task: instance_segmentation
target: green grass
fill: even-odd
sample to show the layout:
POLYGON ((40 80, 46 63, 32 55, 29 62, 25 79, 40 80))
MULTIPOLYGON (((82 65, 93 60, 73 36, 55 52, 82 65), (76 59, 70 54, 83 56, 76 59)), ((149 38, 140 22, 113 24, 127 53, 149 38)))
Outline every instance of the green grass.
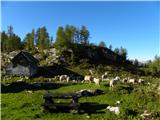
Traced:
MULTIPOLYGON (((140 120, 140 114, 144 112, 143 111, 147 109, 148 111, 153 113, 154 117, 155 120, 159 120, 160 119, 158 115, 160 115, 160 97, 156 92, 154 87, 153 90, 147 90, 150 89, 147 85, 133 85, 133 90, 129 93, 128 89, 123 89, 129 85, 127 85, 122 84, 118 85, 112 90, 109 89, 109 88, 104 81, 101 85, 102 86, 97 86, 94 84, 83 83, 71 84, 67 86, 63 86, 57 89, 49 90, 50 92, 59 93, 74 92, 83 89, 100 89, 105 91, 105 94, 97 96, 80 98, 80 103, 84 103, 88 102, 91 103, 104 104, 115 105, 115 101, 119 100, 123 102, 120 105, 120 112, 122 112, 118 115, 115 115, 115 114, 105 109, 101 109, 97 112, 105 112, 103 113, 94 113, 90 115, 90 118, 87 118, 87 114, 59 113, 43 113, 43 110, 41 105, 44 101, 43 100, 43 95, 45 91, 46 90, 38 90, 33 92, 35 93, 31 94, 27 93, 23 91, 16 93, 1 93, 1 104, 2 110, 1 112, 2 120, 71 120, 69 119, 76 120, 84 120, 88 119, 97 120, 140 120)), ((157 84, 160 80, 160 79, 147 78, 147 81, 149 81, 155 84, 157 84)), ((18 79, 17 77, 16 77, 11 80, 8 80, 4 81, 2 78, 2 82, 5 83, 6 82, 9 83, 18 79)), ((63 101, 65 100, 61 100, 59 101, 63 101)), ((88 110, 91 108, 87 108, 88 110)), ((36 81, 36 79, 33 80, 36 81)))

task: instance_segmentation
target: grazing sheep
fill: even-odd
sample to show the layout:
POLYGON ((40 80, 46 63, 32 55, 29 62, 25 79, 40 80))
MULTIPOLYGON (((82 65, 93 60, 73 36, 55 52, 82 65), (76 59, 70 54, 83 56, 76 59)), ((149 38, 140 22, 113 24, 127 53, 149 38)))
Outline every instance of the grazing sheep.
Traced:
POLYGON ((116 103, 117 105, 121 103, 121 101, 116 101, 116 103))
POLYGON ((100 85, 100 79, 96 78, 93 79, 93 80, 96 85, 100 85))
POLYGON ((68 76, 66 79, 67 83, 68 82, 70 81, 70 77, 68 76))
POLYGON ((93 74, 93 70, 90 69, 89 71, 92 76, 93 74))
POLYGON ((148 81, 147 85, 151 85, 150 81, 149 83, 148 81))
POLYGON ((114 112, 117 116, 120 112, 119 107, 108 106, 107 109, 112 112, 114 112))
POLYGON ((61 76, 58 75, 54 77, 55 80, 59 80, 59 77, 61 76))
POLYGON ((16 81, 17 82, 23 82, 23 79, 22 78, 16 81))
POLYGON ((118 76, 116 76, 115 80, 120 80, 120 77, 118 76))
POLYGON ((144 83, 144 80, 143 79, 139 79, 138 82, 139 84, 144 83))
POLYGON ((88 75, 87 74, 84 78, 83 83, 85 81, 89 81, 91 84, 92 79, 92 76, 88 75))
POLYGON ((128 82, 129 83, 135 84, 136 80, 134 79, 129 79, 128 82))
POLYGON ((116 85, 117 83, 120 79, 121 78, 117 76, 117 77, 113 79, 109 82, 109 86, 112 87, 114 87, 115 83, 116 85))
POLYGON ((33 92, 34 91, 28 90, 26 90, 26 93, 32 94, 33 92))
POLYGON ((66 80, 68 76, 66 75, 61 75, 59 78, 60 81, 66 80))
POLYGON ((109 72, 105 72, 101 77, 101 78, 103 82, 106 77, 107 77, 108 73, 109 72))
POLYGON ((124 78, 123 80, 122 78, 122 83, 127 83, 128 79, 129 78, 124 78))
POLYGON ((150 120, 152 117, 151 113, 146 113, 149 111, 145 110, 143 114, 139 115, 145 120, 150 120))

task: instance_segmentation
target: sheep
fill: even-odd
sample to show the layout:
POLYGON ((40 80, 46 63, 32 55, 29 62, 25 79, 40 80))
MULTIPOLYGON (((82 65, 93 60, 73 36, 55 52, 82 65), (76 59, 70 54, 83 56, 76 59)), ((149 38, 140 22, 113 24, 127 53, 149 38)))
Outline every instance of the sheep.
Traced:
POLYGON ((100 85, 100 79, 96 78, 93 78, 93 80, 96 85, 100 85))
POLYGON ((15 82, 23 82, 23 78, 20 79, 15 82))
POLYGON ((34 91, 28 90, 26 90, 26 93, 32 94, 33 92, 34 91))
POLYGON ((147 112, 149 111, 145 110, 143 114, 140 115, 142 118, 148 120, 146 119, 151 119, 152 118, 152 114, 150 113, 147 112))
POLYGON ((59 78, 60 81, 65 80, 66 80, 68 76, 66 75, 61 75, 59 78))
POLYGON ((103 82, 105 77, 106 78, 108 74, 108 72, 105 72, 101 77, 101 78, 103 82))
POLYGON ((127 83, 128 79, 129 78, 124 78, 123 80, 122 78, 122 83, 127 83))
POLYGON ((137 81, 135 79, 130 79, 129 78, 128 83, 131 83, 133 84, 137 81))
POLYGON ((61 75, 58 75, 53 78, 56 80, 58 80, 60 76, 61 75))
POLYGON ((109 86, 111 87, 115 87, 114 86, 120 79, 121 78, 117 76, 117 77, 113 79, 109 82, 109 86))
POLYGON ((116 101, 116 103, 117 105, 121 103, 121 101, 116 101))
POLYGON ((88 75, 87 75, 83 78, 85 79, 81 82, 88 81, 91 83, 92 79, 92 76, 88 75))
POLYGON ((69 75, 66 79, 66 80, 68 83, 70 79, 69 75))
POLYGON ((143 79, 139 79, 138 82, 139 84, 144 83, 144 80, 143 79))
POLYGON ((119 107, 108 106, 106 109, 111 110, 109 111, 114 112, 117 116, 120 112, 119 107))

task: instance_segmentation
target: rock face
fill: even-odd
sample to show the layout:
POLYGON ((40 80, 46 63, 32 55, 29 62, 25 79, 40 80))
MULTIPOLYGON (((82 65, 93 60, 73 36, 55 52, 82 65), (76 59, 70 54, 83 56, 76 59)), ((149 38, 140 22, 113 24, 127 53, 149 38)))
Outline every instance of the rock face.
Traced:
POLYGON ((37 52, 34 56, 34 57, 40 61, 43 61, 41 64, 45 65, 50 66, 54 65, 54 63, 58 63, 59 58, 58 53, 58 51, 54 48, 50 48, 52 49, 46 49, 42 51, 37 52))
MULTIPOLYGON (((59 61, 60 56, 58 55, 58 51, 54 48, 50 48, 52 49, 46 49, 42 51, 41 52, 37 50, 38 51, 34 54, 33 55, 37 60, 41 62, 42 60, 43 62, 42 66, 43 65, 50 66, 54 65, 54 63, 58 63, 59 61), (40 53, 43 52, 43 54, 40 53)), ((6 68, 6 67, 10 62, 11 64, 11 59, 12 59, 21 51, 14 51, 10 52, 5 52, 1 53, 1 67, 2 69, 6 68)))
POLYGON ((90 59, 88 60, 94 63, 98 63, 96 62, 103 63, 121 63, 126 60, 125 59, 125 58, 119 55, 107 48, 95 46, 85 46, 79 45, 75 51, 74 49, 74 54, 76 54, 76 57, 77 59, 78 57, 77 62, 79 58, 84 59, 90 59))
POLYGON ((47 56, 45 60, 46 61, 46 65, 48 65, 49 66, 55 64, 53 63, 58 63, 59 61, 59 57, 61 56, 58 55, 58 51, 54 48, 53 48, 49 50, 44 50, 44 52, 47 56))
POLYGON ((1 65, 2 69, 6 67, 11 61, 11 59, 12 59, 21 51, 11 51, 13 52, 9 52, 1 53, 1 65))

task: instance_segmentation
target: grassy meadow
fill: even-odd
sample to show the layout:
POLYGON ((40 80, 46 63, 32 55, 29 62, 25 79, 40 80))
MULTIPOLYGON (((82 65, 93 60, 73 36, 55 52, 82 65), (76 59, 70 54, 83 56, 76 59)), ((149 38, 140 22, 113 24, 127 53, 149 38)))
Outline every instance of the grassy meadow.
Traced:
MULTIPOLYGON (((146 77, 144 86, 138 84, 132 85, 121 83, 116 85, 113 90, 110 89, 107 81, 102 82, 100 86, 96 86, 94 83, 88 84, 90 83, 64 83, 67 84, 58 88, 47 90, 48 91, 56 93, 60 93, 73 92, 78 91, 82 89, 99 89, 104 90, 105 94, 97 96, 79 98, 79 102, 82 104, 83 108, 79 114, 74 114, 70 112, 66 113, 43 113, 43 107, 41 106, 44 101, 43 98, 43 94, 47 91, 43 89, 38 90, 34 90, 33 93, 27 93, 26 90, 18 91, 19 92, 10 91, 5 93, 1 92, 1 108, 2 108, 1 112, 2 120, 71 120, 69 119, 76 120, 83 120, 87 119, 98 120, 139 120, 143 119, 139 116, 146 110, 152 113, 154 120, 160 120, 160 95, 158 94, 157 87, 160 80, 159 78, 146 77), (120 114, 118 115, 115 114, 106 109, 107 105, 118 106, 114 103, 118 100, 122 102, 118 105, 120 108, 120 114), (148 82, 152 83, 149 85, 146 83, 148 82)), ((6 84, 10 84, 10 83, 19 79, 19 77, 12 77, 9 79, 5 79, 4 80, 2 76, 2 83, 6 84)), ((49 78, 35 78, 25 81, 29 83, 36 82, 41 81, 41 82, 45 81, 49 78)), ((69 100, 61 100, 61 99, 57 102, 62 102, 66 101, 69 102, 69 100)), ((53 82, 59 83, 59 81, 50 81, 53 82)))

